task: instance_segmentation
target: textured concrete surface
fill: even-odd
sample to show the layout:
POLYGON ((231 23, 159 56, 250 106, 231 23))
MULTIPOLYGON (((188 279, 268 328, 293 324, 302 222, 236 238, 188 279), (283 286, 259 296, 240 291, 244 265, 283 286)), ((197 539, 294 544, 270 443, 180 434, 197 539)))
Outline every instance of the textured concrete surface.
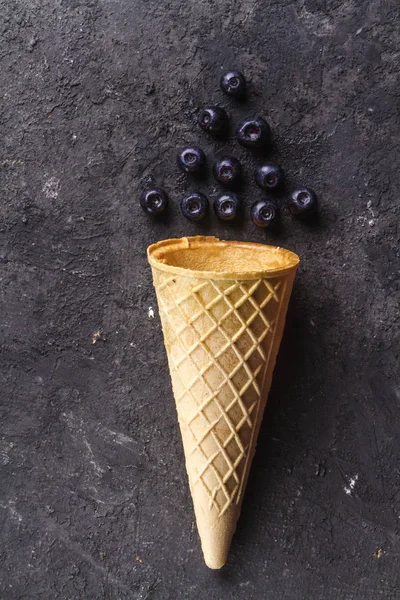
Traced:
MULTIPOLYGON (((0 0, 1 112, 0 182, 1 275, 0 596, 2 600, 49 599, 120 600, 179 599, 394 600, 400 595, 400 501, 399 482, 400 392, 398 366, 399 336, 399 76, 400 10, 397 0, 202 1, 108 0, 0 0), (241 517, 227 566, 217 574, 204 567, 195 527, 157 311, 145 255, 146 244, 161 238, 206 231, 223 237, 265 241, 265 234, 247 221, 238 226, 220 226, 214 218, 199 229, 183 220, 176 205, 186 189, 194 189, 175 167, 176 148, 197 141, 212 158, 229 150, 244 161, 247 178, 242 194, 247 205, 262 195, 252 183, 253 158, 232 140, 213 144, 194 124, 199 105, 212 101, 227 107, 233 122, 258 110, 269 119, 276 139, 272 154, 285 168, 289 188, 296 183, 313 186, 321 198, 320 222, 312 228, 284 216, 282 230, 266 239, 299 252, 302 262, 241 517), (173 201, 169 221, 155 225, 138 207, 138 192, 149 177, 166 187, 173 201), (241 67, 251 84, 248 102, 241 105, 222 97, 217 85, 222 68, 241 67)), ((217 190, 209 178, 199 187, 212 198, 217 190)))

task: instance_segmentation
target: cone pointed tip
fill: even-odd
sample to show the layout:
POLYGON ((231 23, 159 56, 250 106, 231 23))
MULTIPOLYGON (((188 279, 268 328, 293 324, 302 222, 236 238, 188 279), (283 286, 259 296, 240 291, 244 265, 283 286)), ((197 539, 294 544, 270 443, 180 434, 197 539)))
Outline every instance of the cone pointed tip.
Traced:
POLYGON ((238 507, 235 506, 230 508, 224 515, 219 517, 217 522, 211 522, 204 519, 204 515, 198 511, 198 517, 197 522, 205 564, 211 569, 216 570, 221 569, 226 563, 233 535, 236 528, 236 524, 239 513, 238 507))
POLYGON ((222 557, 208 556, 204 556, 205 563, 207 567, 213 570, 218 570, 222 568, 226 563, 227 560, 227 556, 222 557))

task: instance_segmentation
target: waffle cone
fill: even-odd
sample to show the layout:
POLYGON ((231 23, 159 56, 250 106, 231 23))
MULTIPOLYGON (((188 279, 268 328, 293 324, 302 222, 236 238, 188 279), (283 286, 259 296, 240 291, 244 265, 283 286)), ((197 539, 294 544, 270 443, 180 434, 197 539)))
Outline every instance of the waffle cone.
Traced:
POLYGON ((299 259, 290 251, 260 244, 221 241, 213 237, 193 237, 161 241, 149 247, 148 256, 153 275, 184 450, 190 488, 205 561, 210 568, 217 569, 224 566, 240 512, 241 505, 283 331, 288 304, 299 259))

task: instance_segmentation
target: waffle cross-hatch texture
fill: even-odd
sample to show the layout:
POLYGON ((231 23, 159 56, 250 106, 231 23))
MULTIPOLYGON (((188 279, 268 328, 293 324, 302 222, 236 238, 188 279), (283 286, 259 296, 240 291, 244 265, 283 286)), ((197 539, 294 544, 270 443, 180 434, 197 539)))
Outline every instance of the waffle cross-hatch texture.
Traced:
POLYGON ((158 270, 154 275, 171 376, 188 468, 189 481, 192 491, 201 484, 209 499, 209 509, 219 519, 233 503, 239 504, 244 489, 259 413, 264 408, 263 387, 282 301, 285 297, 286 277, 275 277, 247 281, 181 278, 158 270))

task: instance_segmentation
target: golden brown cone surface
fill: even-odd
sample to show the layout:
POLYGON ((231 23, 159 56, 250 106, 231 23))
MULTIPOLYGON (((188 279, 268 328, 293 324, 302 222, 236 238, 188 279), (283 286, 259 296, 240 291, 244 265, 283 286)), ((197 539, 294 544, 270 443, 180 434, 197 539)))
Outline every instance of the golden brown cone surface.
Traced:
POLYGON ((260 244, 240 242, 224 242, 212 237, 194 237, 161 241, 149 247, 148 256, 152 268, 184 450, 190 488, 205 561, 210 568, 218 569, 225 564, 238 517, 268 393, 285 322, 286 313, 299 258, 290 251, 260 244))

